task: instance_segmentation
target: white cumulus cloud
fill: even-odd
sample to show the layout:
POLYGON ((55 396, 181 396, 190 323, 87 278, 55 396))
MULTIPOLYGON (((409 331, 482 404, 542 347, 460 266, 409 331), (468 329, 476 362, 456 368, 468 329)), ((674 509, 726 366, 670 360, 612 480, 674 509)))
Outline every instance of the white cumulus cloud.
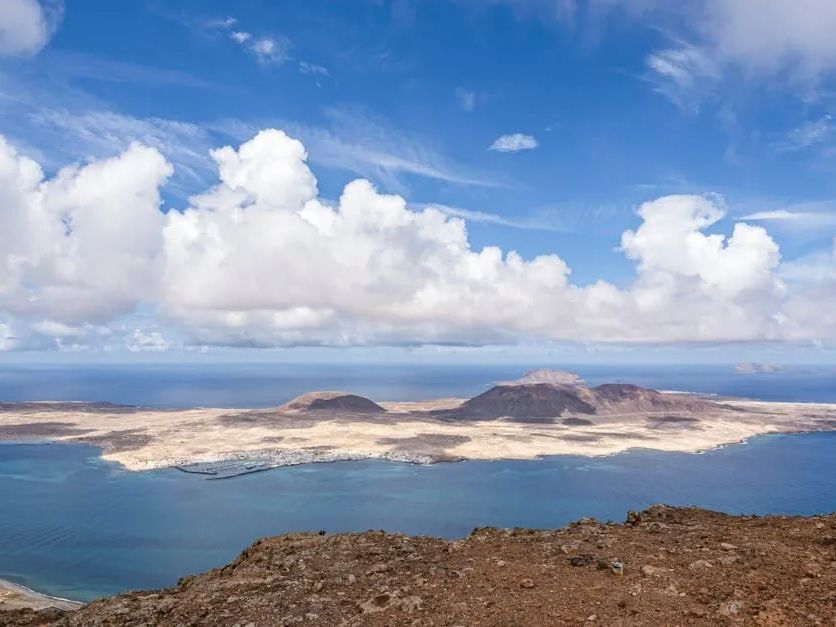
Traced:
MULTIPOLYGON (((709 196, 667 196, 638 207, 639 225, 621 236, 621 251, 635 263, 636 280, 622 288, 601 279, 589 285, 573 285, 569 265, 555 253, 530 258, 492 246, 476 249, 470 242, 464 220, 439 207, 411 208, 402 196, 381 194, 364 178, 348 183, 334 204, 320 198, 304 145, 280 131, 268 128, 237 148, 224 147, 211 152, 220 180, 181 210, 160 211, 160 189, 173 170, 157 150, 136 144, 111 159, 65 168, 48 180, 37 163, 19 154, 5 140, 0 146, 0 345, 6 349, 50 344, 70 349, 103 338, 134 350, 164 350, 172 344, 160 328, 172 330, 188 344, 272 346, 284 345, 471 344, 541 340, 608 342, 705 342, 762 340, 834 340, 835 329, 819 305, 836 297, 836 273, 818 269, 819 281, 802 284, 781 271, 779 248, 764 228, 739 221, 726 236, 716 230, 726 212, 721 199, 709 196), (138 310, 151 312, 156 322, 118 326, 118 319, 138 310)), ((833 264, 832 254, 816 262, 833 264)))
POLYGON ((44 6, 36 0, 0 0, 0 56, 30 56, 39 52, 48 42, 61 19, 62 11, 62 4, 56 0, 44 6))
POLYGON ((0 310, 15 316, 77 324, 92 321, 106 321, 117 314, 131 310, 140 299, 153 297, 155 280, 161 267, 162 233, 165 217, 159 210, 159 188, 171 173, 171 167, 155 149, 134 144, 119 156, 80 167, 72 166, 62 169, 53 179, 45 180, 39 164, 18 154, 4 139, 0 138, 0 310))

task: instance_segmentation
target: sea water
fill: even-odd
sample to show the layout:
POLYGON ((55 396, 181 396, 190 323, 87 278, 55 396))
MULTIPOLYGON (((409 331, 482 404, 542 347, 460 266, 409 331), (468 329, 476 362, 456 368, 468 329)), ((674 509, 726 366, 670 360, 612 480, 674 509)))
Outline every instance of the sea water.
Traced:
MULTIPOLYGON (((494 382, 519 378, 530 366, 523 364, 457 364, 453 365, 359 364, 214 363, 206 364, 0 365, 0 401, 51 400, 103 401, 120 404, 175 408, 199 406, 253 408, 279 405, 298 395, 315 390, 344 390, 370 397, 374 400, 416 400, 454 396, 467 397, 486 391, 494 382)), ((658 389, 691 391, 777 401, 836 402, 836 366, 796 366, 784 372, 765 374, 737 374, 732 365, 706 366, 656 365, 652 366, 607 366, 559 364, 549 366, 579 372, 590 386, 608 382, 626 382, 658 389)))
MULTIPOLYGON (((836 434, 830 433, 767 436, 697 455, 638 450, 603 458, 561 456, 529 461, 474 461, 423 466, 377 461, 344 462, 283 468, 216 482, 175 470, 131 473, 101 459, 96 448, 72 444, 20 443, 0 445, 0 576, 50 594, 84 600, 128 590, 174 585, 179 577, 226 563, 258 537, 299 530, 341 531, 379 529, 452 538, 466 536, 476 525, 556 527, 583 516, 622 520, 628 511, 659 502, 699 506, 734 513, 811 514, 836 510, 836 434)), ((160 406, 220 405, 233 406, 270 406, 316 387, 348 389, 380 400, 475 395, 495 380, 519 377, 520 367, 356 368, 260 365, 243 367, 33 368, 0 370, 0 400, 77 399, 160 406)), ((728 369, 579 369, 589 383, 618 379, 656 387, 778 400, 836 402, 832 372, 815 370, 767 375, 736 375, 728 369)))

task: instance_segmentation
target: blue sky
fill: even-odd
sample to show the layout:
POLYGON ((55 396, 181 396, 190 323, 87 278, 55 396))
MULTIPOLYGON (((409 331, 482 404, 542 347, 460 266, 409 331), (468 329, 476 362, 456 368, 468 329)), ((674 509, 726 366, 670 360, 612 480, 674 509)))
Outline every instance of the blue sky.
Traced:
MULTIPOLYGON (((555 254, 571 269, 570 284, 581 289, 601 281, 629 291, 657 254, 644 248, 625 254, 621 235, 650 222, 636 213, 641 205, 675 194, 709 198, 722 211, 698 232, 730 237, 737 222, 764 228, 780 253, 750 275, 768 271, 788 294, 803 291, 814 273, 816 297, 804 304, 763 305, 764 299, 734 287, 734 308, 752 308, 774 323, 834 294, 833 244, 836 233, 836 127, 832 118, 836 44, 827 42, 836 17, 828 2, 809 0, 806 18, 792 1, 770 0, 754 9, 721 0, 693 1, 674 8, 648 0, 602 0, 586 2, 438 0, 207 2, 4 0, 22 18, 40 11, 29 40, 19 24, 0 25, 0 132, 17 152, 40 163, 48 180, 64 166, 115 157, 134 140, 158 150, 174 171, 159 187, 163 212, 181 211, 218 181, 217 166, 207 152, 214 147, 242 144, 267 127, 279 129, 304 143, 322 202, 336 202, 348 182, 359 177, 370 180, 379 192, 403 196, 413 212, 432 204, 449 216, 465 217, 469 251, 495 246, 528 259, 555 254)), ((235 346, 456 344, 453 333, 425 329, 379 334, 356 330, 377 320, 377 310, 328 305, 337 317, 358 316, 337 339, 299 335, 242 340, 194 331, 195 320, 160 297, 137 296, 108 314, 65 319, 41 307, 34 315, 16 304, 1 306, 17 336, 53 320, 79 331, 71 346, 86 346, 92 326, 125 329, 136 321, 187 346, 235 346)), ((777 342, 798 359, 815 359, 832 344, 832 324, 805 311, 794 326, 817 330, 694 334, 697 342, 770 352, 777 342)), ((521 328, 486 319, 461 343, 471 345, 566 341, 540 322, 521 328)), ((683 332, 630 336, 602 324, 577 333, 584 342, 683 347, 683 332)), ((714 287, 713 273, 668 266, 656 270, 687 277, 700 276, 714 287)), ((19 345, 29 350, 55 347, 48 334, 35 330, 37 340, 19 345)), ((293 307, 311 304, 303 296, 293 307)), ((680 324, 700 325, 698 317, 680 324)))

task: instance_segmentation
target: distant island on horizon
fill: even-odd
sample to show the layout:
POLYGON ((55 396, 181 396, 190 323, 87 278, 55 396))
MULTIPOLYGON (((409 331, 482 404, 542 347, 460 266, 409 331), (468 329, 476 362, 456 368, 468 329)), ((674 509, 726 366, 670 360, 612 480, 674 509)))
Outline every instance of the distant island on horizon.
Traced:
POLYGON ((836 430, 836 404, 767 402, 675 392, 663 392, 626 383, 607 383, 588 388, 575 373, 542 369, 529 372, 518 380, 500 382, 471 399, 451 398, 417 401, 379 402, 350 392, 324 391, 306 393, 276 408, 248 410, 202 408, 168 410, 85 402, 38 402, 0 403, 0 441, 58 441, 93 445, 101 448, 103 457, 134 471, 173 467, 219 479, 286 465, 376 458, 421 464, 474 459, 526 459, 563 454, 601 456, 639 447, 664 451, 696 452, 742 441, 760 434, 836 430))

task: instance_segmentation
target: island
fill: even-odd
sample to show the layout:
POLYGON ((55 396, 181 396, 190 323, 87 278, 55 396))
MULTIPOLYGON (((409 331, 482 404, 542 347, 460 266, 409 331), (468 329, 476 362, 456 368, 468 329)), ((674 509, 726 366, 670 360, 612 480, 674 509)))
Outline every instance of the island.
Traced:
POLYGON ((312 392, 276 408, 243 410, 203 408, 169 410, 86 402, 34 402, 0 403, 0 441, 51 441, 81 443, 100 447, 103 457, 133 471, 170 468, 222 478, 286 465, 375 458, 423 464, 470 459, 527 459, 564 454, 592 456, 608 455, 638 447, 663 451, 699 452, 762 434, 836 430, 836 404, 767 402, 658 391, 621 382, 588 387, 574 374, 538 369, 518 380, 501 382, 470 399, 453 398, 404 402, 377 402, 349 392, 312 392))

